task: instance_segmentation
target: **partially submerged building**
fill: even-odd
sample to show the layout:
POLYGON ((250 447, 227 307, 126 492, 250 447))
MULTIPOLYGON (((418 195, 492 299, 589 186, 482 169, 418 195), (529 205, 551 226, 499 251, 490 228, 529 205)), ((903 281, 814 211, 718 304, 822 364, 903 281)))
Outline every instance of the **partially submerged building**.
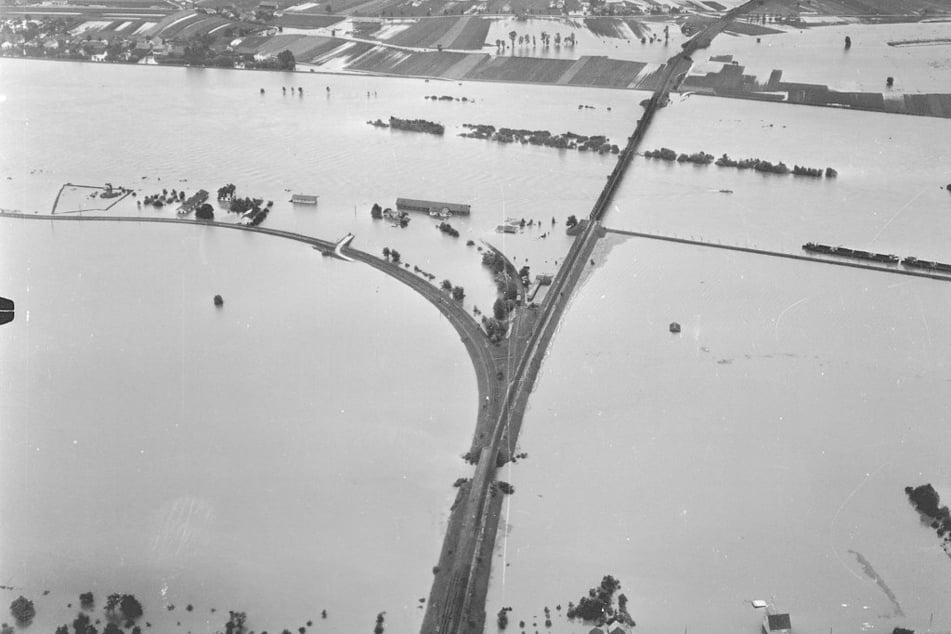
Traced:
POLYGON ((780 614, 767 614, 763 623, 763 630, 764 634, 791 634, 791 622, 789 613, 784 613, 780 614))
POLYGON ((403 198, 397 198, 396 203, 397 209, 401 210, 422 212, 433 215, 469 215, 471 212, 471 206, 467 204, 423 200, 403 198))

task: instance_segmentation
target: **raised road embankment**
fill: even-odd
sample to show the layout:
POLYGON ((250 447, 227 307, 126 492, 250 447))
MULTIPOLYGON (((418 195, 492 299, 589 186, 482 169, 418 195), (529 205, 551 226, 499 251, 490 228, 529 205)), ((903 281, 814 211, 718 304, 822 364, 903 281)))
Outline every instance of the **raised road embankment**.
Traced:
MULTIPOLYGON (((462 516, 463 521, 451 522, 445 543, 453 546, 449 560, 440 562, 421 631, 425 634, 473 634, 485 631, 485 602, 498 523, 500 518, 502 496, 494 486, 497 467, 512 457, 528 398, 557 324, 603 230, 600 223, 631 160, 657 110, 666 104, 668 93, 682 81, 692 64, 690 53, 704 47, 738 15, 764 0, 750 0, 707 26, 666 64, 657 88, 645 105, 644 112, 589 215, 587 224, 576 238, 555 277, 540 310, 534 317, 534 328, 510 347, 517 358, 490 442, 482 451, 475 473, 465 494, 458 497, 454 513, 462 516)), ((521 307, 522 315, 533 309, 521 307)))
POLYGON ((808 255, 718 243, 708 242, 663 235, 631 231, 611 229, 605 229, 606 232, 622 235, 654 240, 747 253, 756 255, 788 259, 835 266, 840 266, 860 269, 872 272, 887 273, 927 278, 951 283, 951 275, 932 273, 922 270, 903 269, 892 266, 869 264, 852 261, 838 260, 827 257, 808 255))
MULTIPOLYGON (((446 293, 402 266, 348 246, 345 250, 346 255, 355 260, 373 267, 405 284, 423 296, 443 314, 457 331, 470 356, 477 379, 479 398, 476 430, 473 441, 473 447, 483 442, 480 438, 497 418, 499 405, 504 394, 504 384, 496 378, 498 372, 504 370, 505 362, 500 351, 488 341, 479 324, 466 311, 461 303, 453 299, 446 293)), ((235 230, 272 236, 307 244, 323 252, 333 253, 336 242, 293 232, 259 226, 251 226, 181 217, 136 217, 96 215, 29 214, 16 212, 2 212, 0 218, 86 222, 121 222, 193 225, 235 230)))

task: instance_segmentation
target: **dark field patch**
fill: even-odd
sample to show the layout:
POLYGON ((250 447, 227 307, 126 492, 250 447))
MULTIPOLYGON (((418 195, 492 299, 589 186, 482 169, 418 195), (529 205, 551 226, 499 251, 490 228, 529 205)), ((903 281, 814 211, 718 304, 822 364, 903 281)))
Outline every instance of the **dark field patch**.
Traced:
POLYGON ((601 37, 622 38, 625 37, 620 28, 621 23, 619 19, 608 17, 593 17, 584 19, 585 27, 594 34, 601 37))
POLYGON ((477 80, 491 80, 512 81, 536 83, 555 83, 573 64, 574 60, 561 60, 519 57, 494 57, 487 60, 476 67, 466 75, 466 79, 477 80))
POLYGON ((328 37, 303 35, 282 35, 270 38, 270 41, 259 47, 256 52, 261 54, 275 56, 284 50, 288 50, 294 55, 295 59, 301 62, 308 62, 346 43, 346 41, 341 39, 328 37))
POLYGON ((586 86, 627 87, 636 77, 641 70, 645 67, 645 63, 611 59, 603 57, 590 57, 582 68, 567 82, 569 85, 586 86))
POLYGON ((461 18, 453 17, 444 18, 423 18, 407 29, 397 34, 393 38, 389 39, 388 43, 400 46, 427 48, 434 47, 436 41, 445 35, 456 23, 461 18))
POLYGON ((327 27, 337 23, 345 19, 341 16, 334 16, 309 13, 288 12, 277 19, 275 23, 280 26, 291 28, 314 29, 327 27))
POLYGON ((764 25, 738 21, 734 21, 725 28, 725 32, 741 35, 750 36, 757 36, 783 33, 783 31, 764 26, 764 25))
POLYGON ((318 40, 310 50, 306 53, 306 57, 297 58, 304 62, 311 62, 337 48, 347 43, 347 41, 338 38, 314 37, 313 40, 318 40))
POLYGON ((839 15, 879 15, 883 16, 896 15, 908 15, 917 14, 925 10, 931 13, 939 13, 948 14, 951 10, 951 5, 945 0, 896 0, 815 0, 813 4, 820 14, 839 15))
POLYGON ((225 25, 232 24, 232 21, 225 18, 214 16, 207 16, 207 18, 191 23, 179 32, 177 36, 181 38, 189 38, 200 35, 206 34, 214 29, 225 25))
POLYGON ((469 18, 461 31, 446 48, 461 50, 480 50, 483 46, 490 27, 490 21, 476 17, 469 18))
POLYGON ((627 25, 637 39, 649 37, 650 31, 646 26, 637 19, 628 18, 600 17, 584 18, 584 25, 594 34, 601 37, 608 37, 629 39, 627 32, 623 27, 627 25))
POLYGON ((348 69, 402 75, 440 77, 451 67, 467 56, 463 53, 437 52, 420 52, 410 53, 379 47, 349 66, 348 69))
POLYGON ((382 21, 361 21, 357 22, 352 22, 354 37, 363 38, 369 38, 373 36, 373 34, 380 30, 382 26, 382 21))

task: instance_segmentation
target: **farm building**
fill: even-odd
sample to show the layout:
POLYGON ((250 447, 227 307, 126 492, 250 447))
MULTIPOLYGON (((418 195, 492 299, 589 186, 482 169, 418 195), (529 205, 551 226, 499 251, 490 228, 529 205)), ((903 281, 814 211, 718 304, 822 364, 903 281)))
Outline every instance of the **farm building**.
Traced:
POLYGON ((319 196, 315 195, 293 194, 290 202, 293 204, 317 205, 319 196))
POLYGON ((791 622, 789 613, 783 614, 767 614, 763 623, 763 630, 765 634, 791 634, 791 622))
POLYGON ((417 211, 427 213, 437 212, 435 213, 446 212, 450 215, 469 215, 471 210, 471 205, 463 204, 413 199, 397 198, 396 204, 397 209, 409 211, 417 211))

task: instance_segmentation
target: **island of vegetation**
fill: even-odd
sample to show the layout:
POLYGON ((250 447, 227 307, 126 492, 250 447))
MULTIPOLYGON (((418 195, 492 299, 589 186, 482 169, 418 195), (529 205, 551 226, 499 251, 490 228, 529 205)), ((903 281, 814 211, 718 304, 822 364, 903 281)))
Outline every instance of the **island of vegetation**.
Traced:
POLYGON ((459 235, 459 231, 452 227, 449 223, 444 221, 439 224, 438 228, 441 232, 454 237, 458 238, 460 234, 459 235))
POLYGON ((421 119, 403 119, 391 116, 388 123, 378 119, 374 121, 368 121, 367 123, 375 127, 388 128, 439 135, 444 135, 445 127, 441 124, 421 119))
POLYGON ((440 96, 432 95, 424 96, 424 99, 436 101, 446 101, 469 102, 475 102, 475 99, 470 99, 467 97, 453 97, 450 95, 444 95, 440 96))
POLYGON ((497 129, 493 125, 464 123, 463 127, 467 128, 470 132, 460 133, 461 137, 491 140, 502 143, 518 143, 582 151, 589 151, 603 154, 610 153, 617 154, 620 150, 616 144, 612 144, 608 138, 602 135, 588 136, 577 134, 569 131, 561 134, 554 134, 547 130, 514 129, 505 127, 497 129))
POLYGON ((482 264, 493 272, 497 291, 497 299, 493 302, 492 316, 482 315, 482 325, 487 337, 491 343, 498 345, 503 341, 508 331, 510 317, 515 310, 522 298, 522 289, 527 286, 530 275, 529 267, 525 266, 519 271, 499 253, 490 248, 482 251, 482 264))
MULTIPOLYGON (((125 630, 130 630, 130 634, 142 634, 142 628, 135 623, 144 613, 142 605, 134 595, 115 593, 109 595, 103 608, 106 624, 101 634, 127 634, 125 630)), ((97 626, 100 622, 99 618, 94 620, 86 612, 93 610, 94 605, 94 598, 91 592, 80 594, 80 605, 83 611, 79 612, 72 622, 72 634, 100 634, 97 626)), ((55 634, 70 634, 70 628, 68 624, 64 624, 56 628, 55 634)))
POLYGON ((736 160, 730 158, 727 154, 723 154, 720 158, 715 161, 716 165, 722 167, 732 167, 740 169, 752 169, 760 172, 782 174, 792 173, 798 175, 820 178, 824 175, 829 178, 837 177, 837 171, 830 167, 824 169, 795 165, 791 171, 783 161, 776 164, 757 158, 752 158, 736 160))
POLYGON ((142 202, 144 204, 160 208, 167 204, 171 204, 184 202, 186 198, 186 193, 175 189, 169 190, 163 188, 162 192, 145 196, 142 202))
POLYGON ((663 147, 659 149, 644 151, 644 158, 662 160, 671 162, 690 163, 701 165, 708 165, 712 163, 720 167, 730 167, 740 169, 751 169, 759 172, 779 174, 792 174, 800 176, 835 178, 838 174, 837 170, 830 167, 824 169, 795 165, 791 170, 783 161, 776 164, 759 158, 733 159, 726 154, 715 160, 713 155, 700 151, 692 154, 678 153, 669 148, 663 147))
POLYGON ((622 593, 617 596, 617 607, 614 606, 614 595, 620 588, 620 581, 609 574, 602 578, 599 586, 588 591, 588 595, 580 598, 577 605, 569 602, 566 616, 570 619, 580 619, 594 622, 599 626, 610 626, 616 623, 624 624, 632 627, 636 624, 627 609, 628 598, 622 593))
POLYGON ((906 493, 918 512, 931 521, 930 525, 935 531, 938 537, 942 539, 942 544, 945 550, 951 557, 951 512, 948 507, 941 505, 939 495, 931 484, 929 483, 916 487, 909 486, 904 489, 906 493))
POLYGON ((10 612, 17 623, 22 626, 30 624, 35 616, 36 612, 33 602, 21 595, 10 604, 10 612))

